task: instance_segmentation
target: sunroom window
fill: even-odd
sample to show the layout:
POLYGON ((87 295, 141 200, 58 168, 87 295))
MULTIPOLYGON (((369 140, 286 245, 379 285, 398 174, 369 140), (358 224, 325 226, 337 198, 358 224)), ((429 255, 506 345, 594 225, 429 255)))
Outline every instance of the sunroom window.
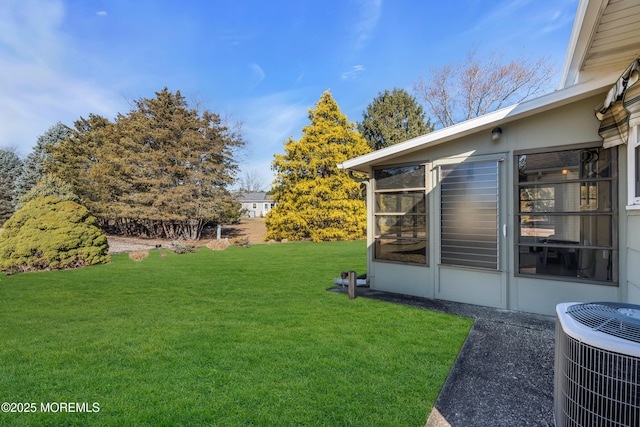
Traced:
POLYGON ((587 147, 553 152, 516 154, 518 173, 517 187, 519 202, 517 206, 518 247, 517 268, 518 275, 534 275, 544 277, 561 277, 565 280, 613 283, 617 280, 616 266, 618 257, 616 227, 617 149, 607 149, 600 147, 587 147))
POLYGON ((499 162, 495 160, 444 165, 440 167, 441 214, 440 264, 494 270, 499 270, 499 239, 498 235, 499 201, 499 162))
POLYGON ((374 170, 374 244, 375 259, 382 260, 427 265, 427 256, 428 238, 427 229, 428 207, 426 197, 426 178, 425 165, 408 165, 382 168, 374 170))

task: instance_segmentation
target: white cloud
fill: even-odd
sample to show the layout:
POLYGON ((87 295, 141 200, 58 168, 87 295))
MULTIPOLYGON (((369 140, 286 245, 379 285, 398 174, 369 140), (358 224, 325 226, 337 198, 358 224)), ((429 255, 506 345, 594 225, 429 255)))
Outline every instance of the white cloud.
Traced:
MULTIPOLYGON (((482 34, 490 34, 500 28, 501 38, 505 44, 513 44, 514 40, 531 37, 531 35, 538 36, 554 31, 573 22, 576 0, 556 0, 553 8, 537 8, 538 4, 530 0, 507 0, 493 4, 493 7, 484 9, 487 13, 476 18, 475 24, 468 33, 482 34), (521 19, 522 16, 527 16, 525 20, 521 19)), ((469 34, 465 37, 475 37, 469 34)))
POLYGON ((296 92, 283 92, 249 100, 244 109, 248 113, 247 122, 252 124, 244 129, 250 142, 260 147, 258 151, 268 151, 272 150, 279 151, 283 144, 289 137, 299 133, 302 128, 301 124, 307 117, 309 105, 307 105, 300 100, 296 92))
POLYGON ((271 181, 273 175, 269 168, 274 154, 283 152, 284 144, 290 136, 297 140, 301 134, 302 128, 308 124, 308 109, 313 105, 306 102, 302 91, 295 90, 275 93, 262 97, 239 101, 243 104, 235 106, 233 110, 240 110, 245 111, 243 131, 247 144, 246 151, 240 160, 241 170, 256 170, 271 181))
POLYGON ((61 25, 64 15, 64 8, 61 2, 56 0, 3 0, 0 4, 0 44, 5 52, 2 56, 9 55, 27 61, 41 62, 55 58, 61 49, 57 42, 63 37, 58 29, 61 25))
POLYGON ((360 13, 354 26, 354 29, 356 33, 356 50, 364 47, 372 35, 381 17, 382 0, 359 0, 360 13))
POLYGON ((227 45, 232 46, 239 46, 250 40, 253 37, 249 34, 231 34, 225 35, 219 37, 220 41, 227 45))
POLYGON ((97 14, 95 15, 102 16, 106 16, 109 14, 105 11, 99 11, 95 13, 97 14))
POLYGON ((71 126, 80 116, 95 113, 112 118, 125 103, 118 93, 101 87, 96 83, 73 75, 73 62, 68 59, 74 57, 73 44, 64 34, 61 29, 64 16, 63 2, 52 0, 4 0, 0 6, 0 52, 0 68, 3 74, 0 83, 0 129, 0 146, 16 146, 21 155, 28 154, 39 136, 58 121, 71 126))
POLYGON ((252 63, 250 65, 252 73, 252 83, 249 88, 254 88, 257 86, 265 79, 266 75, 264 71, 258 64, 252 63))
POLYGON ((354 65, 351 70, 342 73, 341 75, 341 79, 344 80, 352 80, 357 78, 359 74, 360 74, 366 70, 364 66, 360 65, 354 65))
POLYGON ((563 8, 549 11, 544 20, 545 24, 537 35, 540 35, 548 33, 553 32, 561 28, 572 24, 574 19, 574 15, 572 13, 572 8, 568 7, 563 8))

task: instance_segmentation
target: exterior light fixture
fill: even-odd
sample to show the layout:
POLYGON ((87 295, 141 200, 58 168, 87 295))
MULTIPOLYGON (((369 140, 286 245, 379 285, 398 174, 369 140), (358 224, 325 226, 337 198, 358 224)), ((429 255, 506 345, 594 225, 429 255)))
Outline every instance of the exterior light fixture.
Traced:
POLYGON ((494 141, 498 140, 501 137, 502 133, 502 129, 499 127, 497 127, 492 130, 492 140, 494 141))

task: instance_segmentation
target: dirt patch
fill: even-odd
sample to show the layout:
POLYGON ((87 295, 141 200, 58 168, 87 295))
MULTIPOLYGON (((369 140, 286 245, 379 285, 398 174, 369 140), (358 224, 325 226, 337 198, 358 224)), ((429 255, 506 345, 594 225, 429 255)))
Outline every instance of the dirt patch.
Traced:
MULTIPOLYGON (((221 233, 223 238, 227 238, 232 242, 237 239, 248 239, 250 244, 255 244, 266 243, 264 238, 267 232, 264 219, 260 218, 242 218, 238 224, 226 225, 222 227, 221 233)), ((207 238, 211 239, 215 239, 215 228, 213 231, 214 235, 208 235, 207 238)))
MULTIPOLYGON (((238 224, 224 225, 221 230, 221 239, 228 239, 229 244, 258 244, 265 243, 264 237, 266 233, 266 227, 263 218, 242 218, 238 224)), ((117 253, 146 250, 160 248, 168 248, 172 240, 164 239, 154 239, 132 238, 117 236, 107 236, 109 244, 109 253, 113 254, 117 253)), ((184 243, 196 246, 206 246, 210 244, 215 246, 216 235, 217 231, 215 227, 210 229, 206 229, 201 240, 197 241, 185 241, 184 243)))

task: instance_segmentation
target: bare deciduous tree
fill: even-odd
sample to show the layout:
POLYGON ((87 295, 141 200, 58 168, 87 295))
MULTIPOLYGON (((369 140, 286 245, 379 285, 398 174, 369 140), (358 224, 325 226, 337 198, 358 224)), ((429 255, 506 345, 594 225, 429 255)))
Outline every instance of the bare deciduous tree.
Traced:
POLYGON ((239 179, 240 187, 240 191, 250 193, 253 192, 265 192, 269 183, 258 171, 252 169, 244 172, 243 176, 239 179))
POLYGON ((555 67, 547 56, 534 61, 523 56, 508 63, 502 63, 504 55, 494 52, 489 55, 486 60, 478 60, 475 49, 468 52, 466 60, 460 63, 431 69, 428 78, 421 77, 412 85, 415 92, 426 104, 439 124, 444 127, 450 126, 460 121, 471 119, 541 94, 550 89, 550 83, 555 71, 555 67))

